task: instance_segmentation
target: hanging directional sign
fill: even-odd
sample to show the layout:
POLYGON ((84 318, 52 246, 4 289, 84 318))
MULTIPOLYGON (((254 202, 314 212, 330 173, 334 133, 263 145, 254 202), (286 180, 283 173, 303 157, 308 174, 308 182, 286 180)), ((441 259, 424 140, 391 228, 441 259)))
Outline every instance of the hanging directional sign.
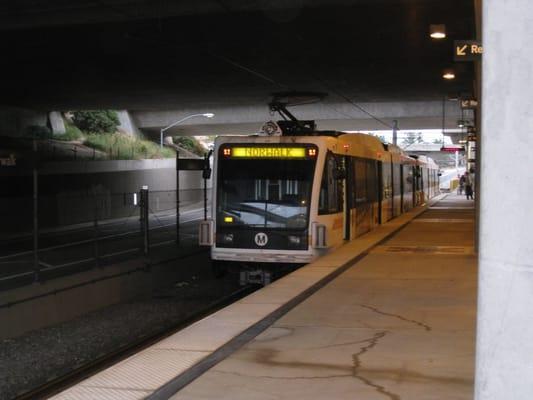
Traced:
POLYGON ((462 99, 461 102, 461 108, 464 109, 473 109, 477 108, 478 104, 477 100, 473 99, 462 99))
POLYGON ((440 148, 440 151, 445 152, 452 152, 461 151, 461 152, 465 151, 465 147, 463 146, 444 146, 440 148))
POLYGON ((473 61, 480 60, 483 53, 483 48, 480 42, 473 40, 462 40, 458 41, 454 41, 454 61, 473 61))

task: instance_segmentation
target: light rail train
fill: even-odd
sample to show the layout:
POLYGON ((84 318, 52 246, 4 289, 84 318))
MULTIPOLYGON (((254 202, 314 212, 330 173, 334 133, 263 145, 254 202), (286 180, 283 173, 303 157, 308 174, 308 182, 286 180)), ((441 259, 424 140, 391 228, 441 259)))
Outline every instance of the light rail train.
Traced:
POLYGON ((408 156, 397 146, 384 144, 375 137, 367 134, 324 131, 286 129, 279 135, 217 136, 214 150, 213 219, 202 223, 200 229, 200 243, 211 246, 211 257, 216 275, 230 268, 240 270, 242 282, 253 281, 267 284, 271 275, 279 265, 307 264, 347 240, 351 240, 425 202, 439 192, 439 169, 432 159, 422 156, 416 158, 408 156))

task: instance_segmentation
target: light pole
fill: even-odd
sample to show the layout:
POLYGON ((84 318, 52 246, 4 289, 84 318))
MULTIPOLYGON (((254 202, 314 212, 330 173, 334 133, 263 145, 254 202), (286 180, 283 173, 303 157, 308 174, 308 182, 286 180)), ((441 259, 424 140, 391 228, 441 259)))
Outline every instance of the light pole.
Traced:
POLYGON ((398 120, 394 119, 396 120, 391 121, 393 122, 392 132, 393 136, 392 135, 393 143, 396 147, 397 143, 398 125, 398 120))
POLYGON ((214 113, 205 113, 201 114, 193 114, 183 118, 179 120, 160 130, 160 148, 164 147, 163 146, 163 133, 167 130, 190 118, 203 116, 204 117, 210 118, 214 117, 214 113))

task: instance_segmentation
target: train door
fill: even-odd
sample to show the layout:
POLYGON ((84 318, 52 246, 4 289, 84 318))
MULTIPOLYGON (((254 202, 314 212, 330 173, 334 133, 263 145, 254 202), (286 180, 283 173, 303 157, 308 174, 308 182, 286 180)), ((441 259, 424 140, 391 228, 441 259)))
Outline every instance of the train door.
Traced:
POLYGON ((399 196, 400 192, 399 187, 399 173, 396 173, 395 169, 396 165, 392 163, 392 158, 391 160, 382 162, 381 165, 382 172, 381 177, 382 193, 381 191, 382 212, 380 224, 381 223, 387 222, 395 216, 399 214, 399 210, 397 208, 399 205, 399 196))
POLYGON ((378 224, 382 224, 383 220, 383 205, 384 199, 386 199, 384 191, 385 189, 384 185, 385 180, 383 174, 383 162, 378 160, 377 165, 378 187, 378 207, 377 209, 378 213, 377 220, 378 224))
POLYGON ((415 199, 415 175, 414 167, 405 163, 402 167, 402 213, 406 212, 413 208, 413 206, 415 199))
POLYGON ((393 162, 391 163, 392 185, 392 216, 395 217, 401 215, 402 193, 402 188, 401 165, 393 162))
POLYGON ((404 194, 405 190, 404 179, 404 166, 402 165, 401 164, 399 169, 400 173, 400 188, 401 192, 400 199, 400 213, 403 214, 405 210, 404 209, 404 194))
POLYGON ((417 198, 418 185, 418 181, 417 166, 412 166, 414 167, 410 167, 412 180, 412 201, 411 208, 415 207, 417 204, 416 198, 417 198))
POLYGON ((416 205, 420 205, 424 203, 425 199, 425 195, 426 191, 424 175, 425 170, 421 167, 418 167, 418 172, 420 176, 420 186, 418 200, 418 204, 416 205))
POLYGON ((372 204, 369 200, 368 179, 367 181, 368 171, 368 164, 366 159, 354 158, 353 163, 353 169, 355 177, 355 237, 359 236, 371 230, 373 217, 372 204))
POLYGON ((375 225, 379 224, 379 215, 381 211, 380 201, 381 189, 381 176, 379 173, 379 165, 380 163, 376 160, 366 160, 367 164, 367 199, 370 204, 371 209, 370 220, 370 229, 372 229, 375 225))
POLYGON ((352 163, 352 157, 348 156, 344 156, 343 159, 345 175, 344 196, 344 240, 351 240, 352 224, 356 225, 353 221, 352 214, 354 192, 354 173, 352 163))
POLYGON ((431 193, 432 189, 433 191, 433 187, 431 184, 431 170, 429 169, 424 170, 426 171, 426 200, 428 200, 434 196, 431 193))

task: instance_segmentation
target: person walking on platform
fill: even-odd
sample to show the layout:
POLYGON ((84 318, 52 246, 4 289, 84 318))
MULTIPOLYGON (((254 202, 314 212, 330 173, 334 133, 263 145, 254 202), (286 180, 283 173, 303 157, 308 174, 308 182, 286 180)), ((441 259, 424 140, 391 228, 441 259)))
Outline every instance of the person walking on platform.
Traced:
POLYGON ((468 201, 468 199, 473 200, 473 182, 468 172, 465 172, 464 176, 465 178, 465 182, 464 182, 466 198, 468 201))
POLYGON ((465 180, 465 176, 463 175, 462 174, 459 180, 458 192, 458 195, 462 195, 464 190, 465 180))

